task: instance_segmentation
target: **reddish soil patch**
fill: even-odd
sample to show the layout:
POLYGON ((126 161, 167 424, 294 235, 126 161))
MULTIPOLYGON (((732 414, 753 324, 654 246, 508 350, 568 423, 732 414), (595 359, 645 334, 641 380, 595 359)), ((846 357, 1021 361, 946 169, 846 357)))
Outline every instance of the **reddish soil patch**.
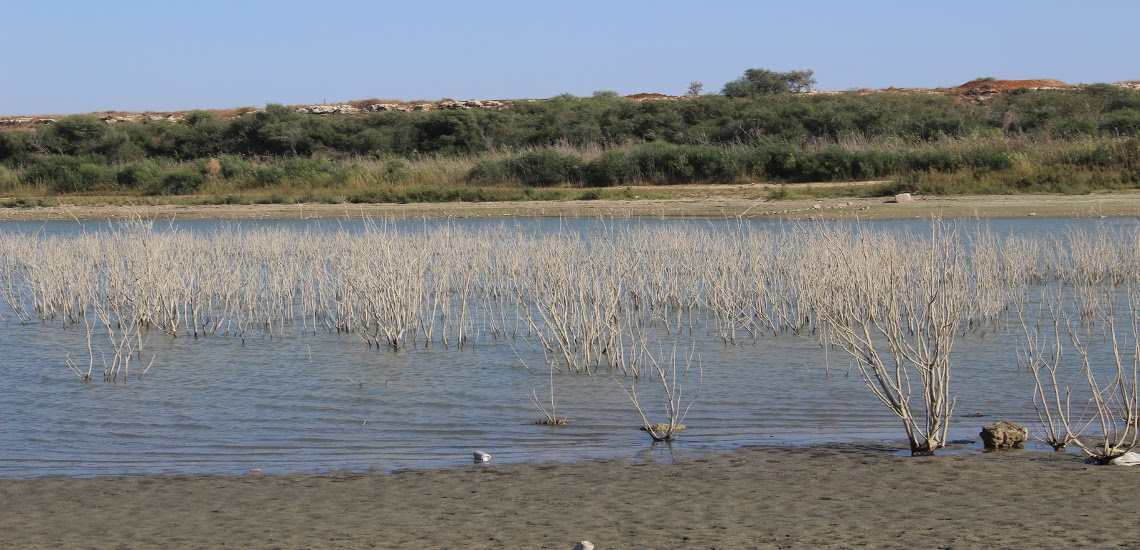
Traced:
POLYGON ((1067 88, 1072 87, 1063 81, 1053 79, 1006 80, 983 80, 979 79, 968 82, 958 87, 959 89, 979 90, 1008 91, 1023 88, 1067 88))
POLYGON ((637 94, 629 95, 623 97, 630 99, 639 100, 667 99, 676 99, 676 96, 672 96, 658 93, 641 93, 637 94))

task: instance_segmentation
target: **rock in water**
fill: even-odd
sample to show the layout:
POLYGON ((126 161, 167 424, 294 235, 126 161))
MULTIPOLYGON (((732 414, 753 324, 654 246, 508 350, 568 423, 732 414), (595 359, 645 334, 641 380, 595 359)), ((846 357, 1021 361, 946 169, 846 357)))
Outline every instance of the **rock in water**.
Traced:
POLYGON ((984 427, 980 434, 983 440, 985 448, 990 449, 1013 448, 1021 448, 1028 437, 1028 430, 1018 423, 1006 421, 999 421, 995 423, 984 427))
POLYGON ((487 453, 480 451, 475 451, 473 454, 475 462, 487 462, 491 460, 491 456, 487 453))

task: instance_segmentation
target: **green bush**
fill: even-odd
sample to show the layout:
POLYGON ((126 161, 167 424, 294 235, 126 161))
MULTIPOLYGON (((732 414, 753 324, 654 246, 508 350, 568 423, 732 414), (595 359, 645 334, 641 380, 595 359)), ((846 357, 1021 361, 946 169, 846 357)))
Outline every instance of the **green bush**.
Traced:
POLYGON ((684 150, 687 164, 691 167, 693 176, 696 180, 717 183, 730 183, 738 180, 744 176, 744 166, 733 152, 720 147, 706 146, 685 146, 684 150))
POLYGON ((90 115, 72 115, 59 120, 35 132, 39 139, 48 149, 70 155, 90 153, 96 148, 108 129, 108 125, 100 119, 90 115))
POLYGON ((585 164, 581 157, 571 154, 563 153, 553 149, 541 149, 534 151, 528 152, 505 161, 506 172, 527 186, 546 187, 566 183, 577 183, 583 180, 582 175, 585 164))
POLYGON ((78 168, 78 173, 82 188, 77 191, 86 191, 104 188, 109 184, 114 184, 116 181, 116 171, 100 163, 83 163, 78 168))
POLYGON ((829 181, 847 179, 852 179, 854 154, 840 147, 832 146, 810 154, 802 155, 797 176, 793 179, 803 181, 829 181))
POLYGON ((114 172, 103 165, 101 156, 95 155, 76 156, 66 155, 52 155, 40 158, 21 172, 20 181, 31 184, 38 183, 48 184, 55 193, 85 192, 96 186, 114 181, 114 172))
POLYGON ((640 146, 633 150, 631 157, 643 179, 653 184, 668 184, 687 183, 693 181, 695 172, 693 168, 688 161, 688 157, 681 146, 660 142, 655 142, 640 146))
POLYGON ((0 132, 0 162, 11 161, 18 161, 27 155, 27 148, 24 139, 25 134, 21 132, 0 132))
POLYGON ((625 184, 635 181, 639 175, 637 166, 626 152, 619 150, 604 151, 599 157, 587 164, 585 171, 587 183, 594 186, 605 187, 625 184))
POLYGON ((760 178, 792 180, 796 178, 800 172, 799 161, 800 149, 786 142, 773 142, 747 149, 743 153, 746 172, 760 178))
POLYGON ((179 169, 167 173, 162 179, 159 188, 153 191, 154 194, 177 195, 191 194, 197 191, 200 187, 206 183, 207 177, 203 174, 193 170, 183 169, 179 169))
POLYGON ((284 172, 284 176, 301 179, 308 179, 323 175, 331 174, 334 170, 334 163, 330 160, 326 158, 317 158, 287 157, 279 163, 284 172))
POLYGON ((0 191, 10 191, 18 184, 19 180, 15 172, 12 171, 0 164, 0 191))
POLYGON ((254 179, 257 184, 264 187, 279 184, 286 178, 287 174, 285 169, 279 166, 273 165, 257 166, 254 172, 254 179))
POLYGON ((1050 128, 1050 133, 1054 136, 1060 138, 1072 138, 1089 135, 1093 135, 1097 133, 1098 129, 1097 123, 1089 119, 1073 118, 1062 118, 1053 122, 1050 128))
POLYGON ((152 187, 157 184, 162 174, 160 169, 154 161, 148 160, 143 160, 125 166, 119 170, 116 178, 118 183, 124 187, 134 189, 146 189, 152 187))
POLYGON ((476 162, 469 172, 467 178, 469 182, 491 185, 499 184, 507 181, 510 177, 507 169, 506 162, 494 159, 481 159, 476 162))
POLYGON ((1140 111, 1122 111, 1110 115, 1105 121, 1101 123, 1100 127, 1104 132, 1124 136, 1135 136, 1140 134, 1140 111))
POLYGON ((236 155, 222 155, 218 158, 221 169, 221 173, 222 177, 228 180, 232 180, 253 179, 257 167, 243 157, 236 155))
POLYGON ((409 175, 407 161, 397 158, 393 158, 385 160, 383 170, 383 177, 386 181, 393 182, 398 182, 402 181, 409 175))
POLYGON ((742 78, 725 84, 722 93, 730 97, 742 97, 803 91, 810 91, 815 84, 814 74, 812 70, 799 71, 777 72, 765 69, 753 68, 746 70, 742 78))

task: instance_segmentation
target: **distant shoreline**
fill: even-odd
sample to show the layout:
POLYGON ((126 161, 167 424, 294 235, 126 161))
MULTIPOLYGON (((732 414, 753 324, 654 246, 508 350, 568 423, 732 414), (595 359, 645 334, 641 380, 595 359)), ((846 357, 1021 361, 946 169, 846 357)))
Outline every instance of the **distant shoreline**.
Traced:
POLYGON ((176 205, 79 205, 51 207, 0 208, 0 221, 153 219, 158 220, 221 219, 293 219, 533 217, 678 218, 718 219, 724 218, 788 220, 848 220, 941 218, 1094 217, 1123 217, 1140 216, 1140 192, 1101 193, 1084 195, 989 195, 967 196, 916 196, 912 202, 896 203, 890 199, 843 198, 776 200, 750 196, 743 192, 700 196, 701 186, 692 186, 692 196, 673 199, 421 203, 403 204, 354 204, 176 205))

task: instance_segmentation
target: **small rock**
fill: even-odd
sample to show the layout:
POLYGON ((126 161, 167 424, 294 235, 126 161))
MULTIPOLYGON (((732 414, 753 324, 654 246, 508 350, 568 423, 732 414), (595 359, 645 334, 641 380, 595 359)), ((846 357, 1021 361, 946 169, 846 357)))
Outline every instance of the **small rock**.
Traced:
POLYGON ((1140 453, 1129 451, 1118 457, 1114 458, 1109 461, 1111 465, 1116 465, 1129 466, 1140 465, 1140 453))
POLYGON ((475 462, 487 462, 491 460, 491 455, 482 451, 475 451, 473 454, 475 462))
POLYGON ((898 203, 911 202, 914 200, 911 193, 901 193, 895 195, 895 202, 898 203))
POLYGON ((580 541, 572 550, 594 550, 594 546, 591 542, 587 541, 580 541))
MULTIPOLYGON (((669 430, 670 424, 668 423, 657 423, 659 424, 654 424, 647 427, 645 426, 638 428, 643 431, 665 432, 665 431, 669 430)), ((686 430, 686 426, 683 424, 677 424, 672 431, 677 432, 686 430)))
POLYGON ((1006 421, 1000 421, 984 427, 980 435, 983 440, 985 448, 991 449, 1012 448, 1021 448, 1028 437, 1028 430, 1021 425, 1017 423, 1006 421))

